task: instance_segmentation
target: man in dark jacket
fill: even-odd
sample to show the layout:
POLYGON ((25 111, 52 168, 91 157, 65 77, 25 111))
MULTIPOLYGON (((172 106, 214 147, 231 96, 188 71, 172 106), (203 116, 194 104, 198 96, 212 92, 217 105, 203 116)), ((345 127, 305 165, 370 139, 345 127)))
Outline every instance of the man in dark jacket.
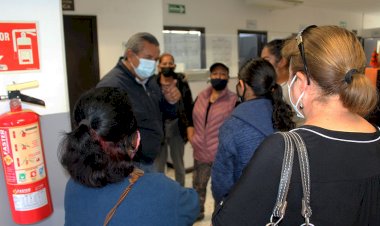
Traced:
POLYGON ((97 87, 117 87, 127 91, 129 97, 131 102, 134 114, 137 120, 138 128, 141 134, 141 143, 140 147, 141 151, 138 151, 134 160, 137 166, 147 172, 154 171, 154 160, 160 151, 161 142, 163 138, 162 116, 162 112, 168 115, 175 114, 176 107, 175 103, 182 97, 177 87, 175 82, 167 85, 165 92, 161 92, 156 80, 152 77, 156 67, 156 62, 160 53, 159 44, 156 38, 151 34, 144 32, 134 34, 125 45, 124 57, 120 58, 116 66, 107 74, 102 79, 97 85, 97 87))
POLYGON ((182 98, 176 103, 176 115, 171 115, 163 114, 164 122, 164 138, 161 151, 156 160, 156 165, 159 172, 165 172, 165 166, 167 162, 168 147, 170 150, 170 154, 175 171, 175 178, 183 187, 185 183, 185 170, 183 158, 185 144, 187 140, 187 128, 192 125, 192 106, 193 102, 190 88, 183 74, 174 72, 176 65, 174 62, 174 57, 168 53, 163 53, 158 60, 158 69, 157 82, 164 93, 168 86, 177 80, 177 87, 181 93, 182 98))

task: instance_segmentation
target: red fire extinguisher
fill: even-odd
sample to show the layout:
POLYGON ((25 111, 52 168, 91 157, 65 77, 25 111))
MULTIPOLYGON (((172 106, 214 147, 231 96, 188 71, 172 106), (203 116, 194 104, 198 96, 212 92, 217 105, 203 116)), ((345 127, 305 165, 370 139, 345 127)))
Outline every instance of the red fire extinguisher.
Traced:
POLYGON ((39 118, 38 114, 30 110, 22 110, 21 101, 45 106, 44 101, 25 95, 20 93, 20 89, 33 87, 36 82, 26 83, 7 86, 8 96, 2 96, 2 99, 10 99, 10 111, 0 115, 0 144, 2 160, 7 189, 8 197, 14 222, 18 224, 32 224, 42 220, 52 214, 53 209, 47 174, 47 170, 44 155, 39 118))

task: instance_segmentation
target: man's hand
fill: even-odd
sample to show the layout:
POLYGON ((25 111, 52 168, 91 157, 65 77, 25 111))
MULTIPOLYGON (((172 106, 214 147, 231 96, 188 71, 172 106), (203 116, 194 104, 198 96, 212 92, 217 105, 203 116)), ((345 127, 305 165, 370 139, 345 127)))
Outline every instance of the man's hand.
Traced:
POLYGON ((178 102, 181 98, 181 94, 179 90, 176 85, 177 84, 177 80, 175 79, 171 82, 167 83, 163 83, 161 82, 162 91, 165 98, 170 104, 174 104, 178 102))

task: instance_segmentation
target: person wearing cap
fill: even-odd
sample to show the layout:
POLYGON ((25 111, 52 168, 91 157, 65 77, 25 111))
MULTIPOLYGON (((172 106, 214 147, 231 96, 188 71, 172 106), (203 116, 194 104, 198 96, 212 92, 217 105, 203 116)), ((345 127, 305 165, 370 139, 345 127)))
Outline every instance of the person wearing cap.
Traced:
POLYGON ((291 120, 292 114, 291 107, 284 102, 281 87, 277 82, 277 75, 275 70, 271 63, 261 58, 252 58, 245 63, 240 69, 238 75, 238 82, 236 89, 240 104, 235 108, 231 115, 223 124, 220 128, 218 149, 211 172, 211 190, 216 203, 220 203, 240 177, 245 167, 254 154, 256 149, 267 136, 277 131, 287 131, 295 127, 295 123, 291 120))
POLYGON ((189 130, 189 140, 193 147, 194 161, 193 182, 193 186, 198 193, 200 204, 200 210, 201 212, 197 220, 204 219, 204 205, 205 201, 207 184, 210 178, 212 165, 217 151, 219 141, 218 140, 219 128, 226 119, 228 118, 235 107, 237 102, 237 95, 227 88, 227 84, 229 79, 229 68, 222 63, 214 63, 210 68, 210 81, 211 85, 199 93, 195 101, 192 115, 194 127, 189 130))

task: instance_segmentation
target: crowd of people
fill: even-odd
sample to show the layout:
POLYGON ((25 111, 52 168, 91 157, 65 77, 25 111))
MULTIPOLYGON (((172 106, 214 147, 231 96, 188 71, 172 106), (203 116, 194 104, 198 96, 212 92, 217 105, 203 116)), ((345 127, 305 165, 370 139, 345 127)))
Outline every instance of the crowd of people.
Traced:
POLYGON ((356 36, 348 30, 335 26, 318 26, 313 25, 284 40, 273 40, 264 47, 259 58, 251 58, 239 69, 235 93, 228 88, 230 73, 228 66, 220 62, 213 63, 209 69, 209 85, 193 98, 186 75, 176 72, 175 57, 169 53, 160 54, 160 44, 152 34, 144 32, 133 34, 125 45, 125 52, 112 70, 103 77, 96 87, 84 93, 77 102, 72 114, 74 126, 62 139, 59 151, 60 162, 70 175, 65 192, 65 225, 190 225, 204 218, 207 185, 211 179, 211 191, 215 202, 212 219, 212 225, 288 225, 380 225, 380 128, 365 120, 378 104, 377 91, 363 73, 366 62, 364 51, 356 36), (279 132, 297 133, 306 145, 310 175, 301 174, 300 165, 304 165, 304 159, 295 158, 289 188, 287 203, 281 210, 285 216, 280 218, 272 214, 278 196, 285 149, 294 146, 284 141, 279 132), (192 146, 194 159, 192 189, 185 186, 184 154, 186 141, 192 146), (165 176, 168 154, 172 157, 176 181, 165 176), (302 198, 304 178, 310 176, 310 200, 302 198))

